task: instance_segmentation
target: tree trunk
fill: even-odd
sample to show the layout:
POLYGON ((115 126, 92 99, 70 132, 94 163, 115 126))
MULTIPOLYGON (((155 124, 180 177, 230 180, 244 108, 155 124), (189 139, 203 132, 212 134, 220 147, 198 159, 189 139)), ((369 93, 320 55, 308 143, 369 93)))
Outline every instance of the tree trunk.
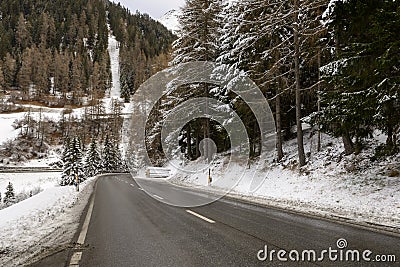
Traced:
POLYGON ((306 165, 306 159, 304 149, 304 145, 302 125, 301 118, 301 99, 300 76, 300 52, 299 29, 299 0, 294 0, 294 6, 295 10, 294 15, 295 16, 294 21, 294 33, 295 55, 295 65, 296 87, 296 113, 297 135, 298 152, 299 162, 300 167, 306 165))
POLYGON ((282 129, 281 110, 281 101, 280 92, 278 88, 276 98, 276 126, 277 130, 276 134, 277 150, 277 158, 278 162, 280 162, 284 156, 282 140, 282 129))
MULTIPOLYGON (((207 118, 205 118, 204 133, 204 139, 209 138, 210 138, 210 120, 207 118)), ((206 100, 206 114, 209 115, 209 105, 208 101, 209 97, 209 88, 208 84, 204 84, 204 88, 206 100)), ((207 158, 208 162, 209 162, 212 160, 208 157, 210 148, 209 146, 209 142, 206 142, 205 145, 204 150, 204 154, 207 158)))
POLYGON ((354 153, 354 145, 350 136, 347 131, 346 132, 342 134, 342 138, 345 150, 345 154, 348 155, 354 153))
MULTIPOLYGON (((281 90, 283 90, 284 84, 282 80, 282 78, 278 78, 278 87, 276 90, 276 131, 277 129, 276 136, 276 141, 277 157, 277 161, 280 162, 284 156, 283 148, 282 127, 281 106, 281 90)), ((280 59, 280 57, 279 52, 275 52, 275 60, 277 63, 280 59)), ((281 73, 281 70, 278 66, 277 73, 277 77, 280 77, 281 73)), ((280 41, 279 38, 276 38, 276 42, 278 45, 280 41)))
MULTIPOLYGON (((347 130, 346 129, 342 135, 342 140, 344 147, 345 151, 345 155, 350 155, 354 153, 354 145, 352 140, 347 130)), ((337 29, 335 29, 335 49, 336 59, 338 60, 340 57, 340 48, 339 37, 339 33, 337 29)), ((344 127, 342 124, 340 127, 344 127)))
POLYGON ((392 115, 393 113, 389 111, 393 111, 394 110, 394 106, 390 104, 387 106, 388 112, 388 117, 386 122, 386 126, 388 135, 386 142, 386 146, 390 149, 392 149, 394 146, 393 138, 394 134, 394 127, 392 123, 391 124, 392 119, 392 115))
POLYGON ((394 127, 393 132, 393 144, 396 149, 397 146, 397 142, 398 144, 397 139, 397 134, 399 133, 400 127, 400 126, 396 126, 398 127, 394 127))
POLYGON ((192 159, 192 155, 191 138, 191 129, 190 125, 187 125, 187 156, 190 161, 192 159))
POLYGON ((200 156, 200 152, 199 145, 200 142, 199 141, 200 135, 199 137, 199 133, 200 132, 196 131, 196 136, 195 134, 196 142, 196 158, 197 160, 200 156))
POLYGON ((391 124, 389 122, 387 126, 388 136, 386 141, 386 145, 388 148, 392 148, 394 147, 393 138, 393 128, 391 124))
POLYGON ((320 152, 321 150, 321 117, 320 119, 321 113, 321 84, 320 86, 321 78, 321 70, 320 72, 321 64, 321 51, 319 47, 318 54, 318 104, 317 102, 318 110, 318 126, 317 124, 318 130, 318 136, 317 151, 320 152))
POLYGON ((42 149, 43 143, 43 137, 44 133, 42 127, 43 127, 42 116, 42 108, 40 108, 39 111, 39 118, 37 134, 37 139, 39 139, 39 137, 41 141, 40 142, 40 150, 42 149), (42 135, 41 138, 40 137, 40 135, 42 135))

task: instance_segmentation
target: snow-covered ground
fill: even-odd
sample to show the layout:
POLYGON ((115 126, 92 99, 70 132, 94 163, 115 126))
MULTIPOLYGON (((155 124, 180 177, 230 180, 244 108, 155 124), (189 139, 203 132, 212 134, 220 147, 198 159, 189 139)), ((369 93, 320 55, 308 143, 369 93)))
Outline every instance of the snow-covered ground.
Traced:
POLYGON ((61 160, 60 151, 62 151, 62 146, 52 146, 48 152, 48 153, 47 157, 40 159, 33 159, 25 162, 15 163, 9 164, 12 166, 20 167, 25 168, 49 168, 50 165, 52 169, 53 168, 57 168, 52 164, 57 163, 61 160))
POLYGON ((28 193, 33 190, 38 189, 44 190, 58 185, 62 173, 56 172, 47 172, 45 173, 0 173, 0 192, 2 197, 4 197, 7 185, 10 181, 13 185, 15 194, 28 193))
MULTIPOLYGON (((261 164, 261 168, 254 173, 254 166, 248 170, 247 165, 236 162, 228 169, 227 164, 229 158, 218 155, 212 164, 212 172, 213 182, 211 187, 207 185, 207 170, 192 174, 177 172, 170 180, 175 183, 188 186, 195 186, 207 190, 227 191, 231 188, 230 195, 252 201, 288 209, 329 217, 344 217, 359 223, 369 223, 380 224, 400 229, 400 177, 389 177, 390 170, 400 169, 400 156, 392 157, 378 163, 370 161, 371 148, 356 156, 345 156, 341 155, 343 148, 339 140, 323 135, 323 151, 317 154, 315 146, 316 142, 315 136, 311 138, 305 136, 306 150, 312 152, 308 165, 299 172, 295 163, 297 157, 295 140, 286 143, 284 148, 287 155, 282 164, 272 163, 272 154, 266 161, 261 164), (243 177, 239 178, 245 169, 243 177)), ((184 168, 189 170, 202 169, 205 165, 202 159, 189 164, 184 168)), ((376 144, 383 140, 382 136, 378 136, 375 140, 376 144)))
POLYGON ((9 140, 15 139, 18 135, 19 131, 14 129, 12 125, 15 120, 20 119, 23 117, 23 113, 14 113, 10 114, 0 114, 0 144, 1 144, 9 140))
MULTIPOLYGON (((14 122, 22 120, 27 114, 27 112, 16 112, 18 113, 4 114, 0 114, 0 146, 6 142, 11 141, 17 138, 21 131, 22 130, 13 128, 14 122)), ((56 162, 60 160, 59 148, 60 147, 51 147, 47 154, 47 158, 37 159, 26 162, 13 162, 9 160, 5 159, 4 162, 0 163, 0 166, 5 166, 12 167, 10 166, 27 167, 49 167, 50 164, 56 162)), ((31 118, 38 121, 40 116, 43 118, 47 118, 54 121, 58 121, 61 117, 63 109, 53 108, 55 109, 47 108, 41 108, 41 112, 38 107, 30 105, 29 108, 31 109, 30 114, 31 118)), ((71 116, 79 117, 84 113, 83 109, 77 109, 72 112, 71 116)), ((0 187, 1 185, 1 179, 2 179, 0 174, 0 187)), ((1 193, 2 188, 0 188, 1 193)))
POLYGON ((93 189, 94 178, 87 181, 81 185, 81 190, 78 194, 74 187, 65 187, 57 186, 55 182, 57 179, 46 174, 36 175, 19 174, 13 177, 9 176, 9 179, 13 178, 15 188, 26 188, 39 185, 46 190, 34 196, 0 211, 0 266, 18 266, 27 262, 44 253, 50 253, 70 245, 72 239, 78 228, 81 214, 88 201, 93 189))
MULTIPOLYGON (((119 43, 114 35, 110 34, 108 40, 108 50, 110 57, 111 64, 112 80, 112 86, 109 93, 107 95, 103 100, 103 102, 107 112, 111 113, 112 112, 111 108, 113 100, 117 100, 123 103, 123 99, 120 96, 120 85, 119 54, 120 50, 119 47, 119 43)), ((124 104, 121 112, 125 114, 129 112, 128 104, 124 104)), ((109 28, 110 30, 110 25, 109 28)))

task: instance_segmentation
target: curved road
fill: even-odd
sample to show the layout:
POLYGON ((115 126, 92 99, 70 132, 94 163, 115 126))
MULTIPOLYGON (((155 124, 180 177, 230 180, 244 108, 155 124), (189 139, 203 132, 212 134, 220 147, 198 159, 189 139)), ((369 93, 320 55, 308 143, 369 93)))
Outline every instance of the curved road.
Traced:
MULTIPOLYGON (((342 266, 399 266, 400 254, 400 238, 333 222, 286 212, 274 209, 237 202, 228 198, 224 198, 206 206, 195 208, 178 208, 160 202, 164 200, 173 201, 177 198, 211 198, 207 194, 168 185, 162 181, 154 181, 141 180, 139 184, 152 189, 152 195, 147 194, 129 175, 111 175, 98 179, 92 203, 88 209, 89 216, 83 216, 82 229, 77 235, 77 242, 84 243, 58 255, 48 258, 32 266, 175 266, 342 266), (349 262, 344 260, 348 250, 358 250, 362 261, 362 253, 366 250, 370 250, 366 258, 372 261, 349 262), (286 250, 286 254, 280 253, 281 258, 288 261, 279 261, 277 251, 272 254, 273 261, 265 258, 265 247, 269 256, 272 250, 286 250), (297 249, 300 262, 290 261, 289 252, 297 249), (390 258, 397 255, 397 262, 378 263, 375 259, 390 258), (347 248, 339 250, 336 244, 339 239, 347 242, 347 248), (333 256, 338 255, 335 261, 329 259, 329 247, 333 256), (310 250, 315 251, 317 260, 313 261, 313 255, 310 250), (323 260, 318 262, 324 249, 323 260), (305 261, 300 261, 304 253, 305 261), (339 261, 341 252, 343 260, 339 261)), ((291 252, 292 258, 296 258, 297 253, 291 252)), ((350 251, 347 256, 352 259, 350 251)))

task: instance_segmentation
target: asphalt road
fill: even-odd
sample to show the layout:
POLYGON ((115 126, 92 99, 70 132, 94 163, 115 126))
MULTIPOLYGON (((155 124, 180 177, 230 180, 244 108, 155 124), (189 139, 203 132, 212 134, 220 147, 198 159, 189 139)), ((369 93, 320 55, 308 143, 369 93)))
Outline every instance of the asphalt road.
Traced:
MULTIPOLYGON (((198 200, 212 198, 210 195, 172 186, 160 181, 141 180, 138 185, 129 175, 116 175, 99 178, 96 187, 90 221, 86 233, 84 224, 78 238, 85 237, 84 244, 69 251, 65 266, 171 266, 338 266, 400 266, 400 238, 333 222, 286 212, 280 210, 238 202, 228 198, 224 198, 205 206, 196 208, 184 208, 167 205, 161 201, 176 202, 194 199, 198 200), (324 255, 324 260, 315 262, 305 261, 294 262, 290 260, 288 253, 293 250, 298 250, 301 258, 304 250, 315 250, 318 259, 323 250, 338 250, 332 257, 338 255, 339 260, 341 250, 345 256, 347 250, 359 250, 361 257, 364 250, 373 251, 367 258, 374 260, 376 255, 396 255, 397 263, 360 262, 330 261, 328 251, 324 255), (271 250, 286 250, 288 254, 280 256, 289 260, 285 262, 279 261, 276 251, 273 255, 273 260, 260 261, 257 256, 264 257, 265 245, 270 255, 271 250), (344 249, 338 249, 337 244, 338 239, 346 239, 348 246, 344 249), (146 193, 142 187, 152 188, 151 194, 146 193)), ((54 256, 34 266, 60 266, 60 259, 54 256)), ((292 257, 297 255, 293 252, 292 257)))

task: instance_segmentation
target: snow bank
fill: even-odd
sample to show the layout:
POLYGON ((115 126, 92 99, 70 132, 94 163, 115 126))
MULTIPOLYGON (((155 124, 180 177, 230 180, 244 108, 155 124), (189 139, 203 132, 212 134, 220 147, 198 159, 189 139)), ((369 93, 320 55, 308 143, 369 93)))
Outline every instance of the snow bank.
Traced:
MULTIPOLYGON (((204 190, 219 191, 225 191, 231 189, 230 194, 235 197, 292 210, 328 217, 343 217, 359 223, 368 223, 379 224, 400 229, 400 177, 387 177, 384 170, 389 166, 396 166, 400 167, 399 158, 395 158, 373 163, 369 159, 369 155, 350 156, 346 157, 341 154, 343 148, 339 140, 324 135, 323 151, 316 154, 316 142, 315 137, 306 137, 306 151, 312 151, 308 165, 299 172, 295 163, 297 159, 296 146, 295 140, 285 144, 286 157, 281 164, 273 163, 273 155, 269 155, 269 157, 254 174, 254 166, 249 170, 245 164, 233 163, 231 167, 227 169, 228 158, 218 155, 212 165, 213 186, 207 186, 207 171, 194 174, 178 172, 169 180, 182 185, 195 186, 204 190), (241 170, 246 169, 242 177, 241 170)), ((201 160, 187 164, 186 169, 196 170, 205 167, 201 160)), ((377 140, 382 139, 379 135, 377 140)))
POLYGON ((78 228, 81 214, 91 194, 93 187, 94 179, 91 179, 81 185, 81 190, 78 194, 74 187, 65 187, 55 186, 47 188, 41 193, 21 202, 0 211, 0 253, 0 266, 15 266, 23 264, 43 253, 50 250, 57 250, 68 246, 72 239, 78 228))

